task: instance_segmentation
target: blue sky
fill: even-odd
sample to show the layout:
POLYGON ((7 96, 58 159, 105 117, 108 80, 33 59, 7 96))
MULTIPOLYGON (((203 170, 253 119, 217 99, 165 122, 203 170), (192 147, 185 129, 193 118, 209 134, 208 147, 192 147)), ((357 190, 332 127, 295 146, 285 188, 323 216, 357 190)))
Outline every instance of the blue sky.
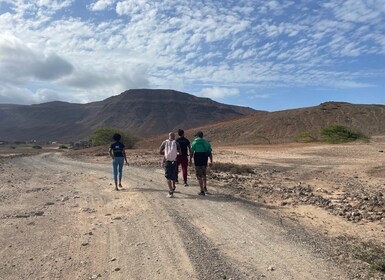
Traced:
POLYGON ((328 101, 342 101, 359 104, 385 104, 385 0, 292 0, 225 0, 65 0, 0 0, 0 103, 29 104, 58 100, 79 103, 101 100, 129 89, 141 88, 172 89, 210 98, 219 102, 251 107, 255 109, 273 111, 312 106, 328 101))

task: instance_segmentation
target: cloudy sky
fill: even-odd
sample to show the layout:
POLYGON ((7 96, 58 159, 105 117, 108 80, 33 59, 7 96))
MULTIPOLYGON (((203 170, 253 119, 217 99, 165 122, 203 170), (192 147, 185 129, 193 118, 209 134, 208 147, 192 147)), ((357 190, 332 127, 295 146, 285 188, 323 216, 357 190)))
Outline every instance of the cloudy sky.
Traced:
POLYGON ((128 89, 143 88, 173 89, 200 96, 204 96, 223 103, 248 106, 256 109, 272 111, 317 105, 326 101, 343 101, 355 103, 385 104, 385 0, 97 0, 0 0, 0 103, 32 104, 58 100, 79 103, 101 100, 128 89))

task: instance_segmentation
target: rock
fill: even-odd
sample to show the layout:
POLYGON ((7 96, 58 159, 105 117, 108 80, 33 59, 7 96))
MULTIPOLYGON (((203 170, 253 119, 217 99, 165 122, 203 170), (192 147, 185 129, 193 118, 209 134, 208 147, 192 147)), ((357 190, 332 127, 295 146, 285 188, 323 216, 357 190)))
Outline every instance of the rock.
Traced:
POLYGON ((41 216, 45 213, 43 212, 45 211, 39 210, 37 211, 36 211, 33 213, 35 217, 36 216, 41 216))
POLYGON ((80 244, 83 246, 88 246, 89 244, 89 242, 88 241, 84 241, 80 244))
POLYGON ((69 200, 69 198, 70 197, 66 196, 62 198, 61 201, 64 202, 69 200))
POLYGON ((116 261, 116 258, 113 258, 109 261, 113 262, 116 261))
POLYGON ((118 267, 114 269, 114 271, 118 271, 122 270, 118 267))
POLYGON ((274 266, 270 265, 267 269, 269 271, 274 271, 275 270, 274 266))

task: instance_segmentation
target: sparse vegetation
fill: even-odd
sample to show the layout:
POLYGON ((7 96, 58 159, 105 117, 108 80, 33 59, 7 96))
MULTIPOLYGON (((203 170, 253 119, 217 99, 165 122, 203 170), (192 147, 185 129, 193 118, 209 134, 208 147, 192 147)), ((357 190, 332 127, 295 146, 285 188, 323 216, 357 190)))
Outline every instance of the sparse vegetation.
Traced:
POLYGON ((38 145, 35 145, 31 147, 34 149, 42 149, 42 146, 38 145))
POLYGON ((119 133, 122 137, 121 142, 125 145, 127 149, 131 149, 134 145, 139 139, 138 137, 132 135, 126 131, 118 129, 113 128, 101 127, 102 128, 98 128, 94 131, 93 132, 90 137, 91 140, 93 145, 96 146, 106 145, 112 142, 112 137, 115 133, 119 133))
POLYGON ((354 131, 344 126, 337 124, 333 124, 329 126, 320 130, 320 133, 321 137, 324 142, 333 144, 340 143, 352 142, 358 140, 368 140, 368 137, 364 136, 362 133, 354 131))
POLYGON ((59 149, 67 149, 69 148, 65 145, 59 145, 59 149))
POLYGON ((333 144, 342 143, 352 142, 357 140, 368 141, 369 138, 361 133, 362 132, 354 131, 349 128, 342 125, 337 124, 333 124, 329 126, 322 129, 318 131, 302 131, 295 134, 294 138, 296 142, 308 143, 321 141, 327 143, 333 144))
POLYGON ((319 136, 320 136, 318 131, 303 131, 301 132, 297 132, 299 133, 295 134, 294 138, 296 142, 308 143, 315 142, 319 141, 319 136))

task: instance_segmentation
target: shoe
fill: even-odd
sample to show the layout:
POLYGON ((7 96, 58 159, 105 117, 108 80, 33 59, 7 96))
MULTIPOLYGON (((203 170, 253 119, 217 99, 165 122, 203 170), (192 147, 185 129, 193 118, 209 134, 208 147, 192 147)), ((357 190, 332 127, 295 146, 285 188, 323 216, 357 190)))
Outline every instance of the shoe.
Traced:
POLYGON ((119 184, 119 188, 123 188, 122 184, 119 184))
POLYGON ((208 192, 207 187, 204 187, 204 192, 207 193, 208 192))
POLYGON ((169 198, 173 198, 174 196, 172 192, 168 192, 170 193, 166 196, 169 198))
POLYGON ((203 191, 202 191, 198 193, 198 195, 205 196, 205 192, 203 191))
POLYGON ((115 191, 119 191, 119 190, 116 186, 115 191))
POLYGON ((185 187, 189 186, 187 182, 185 182, 184 185, 185 187))

